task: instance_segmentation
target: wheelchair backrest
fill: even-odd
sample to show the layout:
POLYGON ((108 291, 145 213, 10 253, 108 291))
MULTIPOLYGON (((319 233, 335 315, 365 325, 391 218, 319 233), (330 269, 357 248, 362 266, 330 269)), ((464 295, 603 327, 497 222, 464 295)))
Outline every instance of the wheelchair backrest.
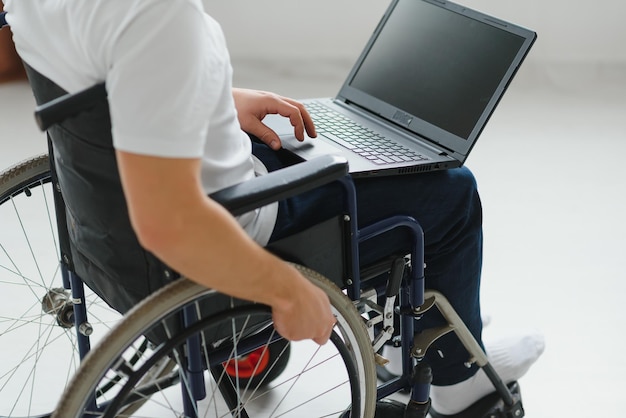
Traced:
MULTIPOLYGON (((48 128, 51 168, 58 181, 63 201, 63 205, 57 205, 57 210, 65 211, 66 231, 59 231, 60 235, 66 232, 69 239, 69 254, 64 254, 64 259, 89 287, 114 308, 122 313, 127 311, 145 297, 170 281, 176 276, 172 270, 140 245, 131 225, 118 171, 112 140, 110 115, 106 96, 103 96, 93 107, 48 128)), ((26 64, 29 81, 38 105, 49 102, 68 93, 26 64)))

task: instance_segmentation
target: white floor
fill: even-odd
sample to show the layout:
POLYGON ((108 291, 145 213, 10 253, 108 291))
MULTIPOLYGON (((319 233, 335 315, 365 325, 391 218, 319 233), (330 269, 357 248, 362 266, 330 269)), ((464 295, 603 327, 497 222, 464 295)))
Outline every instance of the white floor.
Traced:
MULTIPOLYGON (((467 163, 478 179, 483 200, 485 217, 485 251, 483 285, 484 311, 493 318, 485 333, 489 336, 523 327, 539 328, 546 334, 547 348, 542 358, 521 382, 527 416, 534 418, 575 417, 623 417, 622 393, 626 371, 626 344, 621 334, 626 327, 626 313, 622 309, 626 292, 626 171, 622 161, 626 153, 626 71, 599 67, 554 67, 550 70, 534 64, 522 69, 497 110, 467 163)), ((346 63, 333 63, 301 72, 255 63, 236 63, 237 84, 271 90, 296 97, 334 95, 346 70, 346 63)), ((37 131, 31 116, 34 105, 26 84, 0 85, 0 168, 46 149, 43 135, 37 131)))

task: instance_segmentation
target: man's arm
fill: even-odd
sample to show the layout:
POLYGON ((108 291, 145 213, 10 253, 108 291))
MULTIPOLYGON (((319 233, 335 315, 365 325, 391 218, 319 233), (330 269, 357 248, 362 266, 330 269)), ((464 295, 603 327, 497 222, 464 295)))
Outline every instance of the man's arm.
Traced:
POLYGON ((133 226, 142 245, 185 277, 229 295, 266 304, 272 307, 276 330, 285 338, 295 340, 311 338, 321 345, 328 340, 334 321, 327 296, 290 266, 265 250, 249 238, 229 213, 205 195, 200 183, 200 160, 162 158, 117 151, 118 164, 133 226))

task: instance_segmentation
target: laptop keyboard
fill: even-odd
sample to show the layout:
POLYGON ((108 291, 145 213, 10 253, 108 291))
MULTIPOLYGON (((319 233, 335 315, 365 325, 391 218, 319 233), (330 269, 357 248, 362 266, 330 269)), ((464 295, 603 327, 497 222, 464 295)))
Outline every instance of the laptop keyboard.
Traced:
POLYGON ((416 161, 428 160, 429 158, 420 154, 377 133, 318 103, 307 103, 306 107, 314 121, 317 133, 358 154, 376 164, 380 165, 416 161))

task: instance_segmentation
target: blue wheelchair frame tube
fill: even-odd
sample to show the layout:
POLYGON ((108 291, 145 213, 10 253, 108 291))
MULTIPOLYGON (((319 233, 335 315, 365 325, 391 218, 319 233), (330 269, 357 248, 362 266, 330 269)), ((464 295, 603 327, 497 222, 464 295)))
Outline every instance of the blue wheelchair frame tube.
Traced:
POLYGON ((411 261, 412 266, 410 280, 411 293, 410 298, 411 307, 421 306, 424 302, 424 244, 423 231, 419 223, 413 218, 409 216, 396 216, 387 218, 358 230, 357 213, 356 190, 351 177, 347 176, 339 180, 345 191, 345 198, 344 205, 350 218, 350 246, 349 250, 351 258, 351 282, 348 288, 348 294, 354 300, 358 299, 361 285, 360 272, 359 244, 372 238, 390 231, 396 228, 405 228, 409 231, 412 238, 411 261))
POLYGON ((80 277, 74 273, 68 270, 67 266, 63 262, 61 267, 64 283, 68 282, 71 290, 73 306, 74 318, 75 327, 80 358, 82 360, 91 349, 89 337, 80 331, 80 326, 88 322, 87 309, 84 290, 84 285, 80 277))
MULTIPOLYGON (((89 335, 81 332, 81 325, 88 323, 87 307, 85 297, 84 284, 81 278, 76 274, 69 270, 68 266, 65 262, 61 261, 61 268, 63 284, 66 289, 70 289, 73 301, 74 323, 74 328, 76 335, 80 361, 87 355, 91 348, 89 335)), ((89 399, 87 409, 93 411, 97 410, 95 396, 93 396, 89 399)))
MULTIPOLYGON (((407 307, 411 310, 424 304, 424 243, 423 230, 418 222, 410 216, 394 216, 359 229, 357 219, 357 207, 355 186, 350 175, 340 180, 345 192, 345 208, 349 214, 350 256, 351 280, 347 289, 348 295, 352 300, 357 300, 360 296, 361 283, 360 274, 359 244, 363 242, 397 228, 404 228, 409 232, 412 239, 411 252, 411 267, 408 286, 401 286, 399 296, 402 309, 407 307)), ((384 384, 378 388, 377 396, 379 400, 388 396, 409 385, 413 368, 411 349, 412 339, 402 338, 402 365, 403 375, 384 384)), ((414 318, 410 315, 400 315, 401 335, 409 336, 414 334, 414 318)), ((428 385, 418 385, 413 392, 418 397, 428 399, 428 385)))

